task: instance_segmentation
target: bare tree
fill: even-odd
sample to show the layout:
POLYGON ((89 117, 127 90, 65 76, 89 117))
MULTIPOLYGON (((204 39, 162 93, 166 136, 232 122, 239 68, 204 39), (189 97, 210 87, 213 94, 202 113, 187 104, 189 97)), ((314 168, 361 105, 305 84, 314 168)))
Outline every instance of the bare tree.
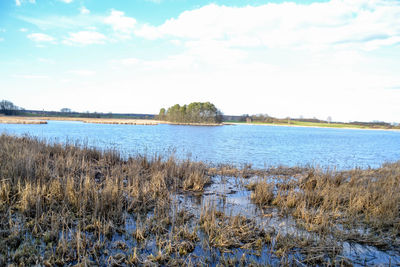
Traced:
POLYGON ((2 113, 6 115, 17 115, 20 110, 22 110, 23 109, 15 105, 10 101, 6 100, 2 100, 1 102, 0 100, 0 113, 2 113))

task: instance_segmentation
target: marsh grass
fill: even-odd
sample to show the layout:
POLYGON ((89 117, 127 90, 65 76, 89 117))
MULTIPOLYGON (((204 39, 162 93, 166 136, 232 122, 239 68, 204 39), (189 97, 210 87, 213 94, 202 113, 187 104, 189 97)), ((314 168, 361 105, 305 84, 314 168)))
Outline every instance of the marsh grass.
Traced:
POLYGON ((334 236, 340 242, 346 241, 369 245, 386 250, 400 248, 399 232, 400 228, 400 162, 385 164, 380 169, 369 169, 365 170, 357 169, 349 171, 333 171, 310 168, 299 173, 286 176, 261 178, 247 187, 252 190, 251 200, 261 208, 277 207, 284 213, 294 217, 299 227, 307 231, 316 233, 322 237, 334 236))
MULTIPOLYGON (((116 151, 101 151, 89 148, 81 148, 71 145, 51 144, 28 137, 14 137, 3 135, 0 138, 0 214, 1 233, 5 237, 0 240, 0 255, 7 255, 7 262, 13 261, 17 263, 26 261, 19 257, 21 243, 26 244, 25 234, 32 235, 33 239, 39 240, 46 250, 54 252, 58 261, 67 262, 78 262, 89 257, 90 249, 95 248, 94 241, 100 246, 104 238, 112 238, 114 234, 123 232, 127 214, 137 217, 145 216, 150 212, 154 212, 154 217, 164 219, 167 228, 171 201, 170 192, 186 191, 201 191, 210 180, 206 173, 205 164, 186 161, 178 161, 173 158, 163 161, 160 157, 148 158, 141 155, 124 161, 116 151), (10 249, 13 253, 9 254, 10 249)), ((41 262, 46 253, 39 256, 35 253, 28 253, 35 257, 35 262, 41 262)), ((162 233, 162 224, 157 224, 160 228, 156 234, 162 233)), ((54 259, 43 259, 55 264, 54 259)), ((140 238, 140 228, 135 230, 140 238)))
MULTIPOLYGON (((349 265, 352 261, 342 256, 342 242, 352 242, 373 246, 384 250, 399 249, 400 163, 386 164, 379 169, 355 170, 341 172, 295 167, 291 168, 279 167, 262 170, 253 170, 249 164, 240 169, 227 165, 211 167, 203 163, 170 158, 135 156, 124 160, 116 150, 102 151, 91 148, 67 144, 52 144, 30 137, 15 137, 2 134, 0 141, 0 264, 59 266, 69 265, 86 266, 97 265, 123 266, 138 265, 151 266, 164 265, 171 266, 224 265, 249 266, 268 265, 349 265), (202 203, 198 210, 188 210, 177 201, 176 195, 191 195, 198 197, 212 181, 211 176, 239 177, 237 187, 244 185, 252 192, 251 201, 264 210, 273 207, 279 209, 279 216, 290 216, 296 220, 298 231, 294 233, 285 233, 278 227, 264 227, 258 223, 265 217, 251 218, 240 215, 233 216, 223 207, 211 202, 202 203)), ((226 195, 217 197, 226 199, 226 195)))

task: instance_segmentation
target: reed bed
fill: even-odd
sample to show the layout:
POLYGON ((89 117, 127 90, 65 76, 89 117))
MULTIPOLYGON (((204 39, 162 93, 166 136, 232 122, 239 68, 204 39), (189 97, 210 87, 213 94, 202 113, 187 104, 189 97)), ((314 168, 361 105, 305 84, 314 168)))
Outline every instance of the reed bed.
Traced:
POLYGON ((253 202, 263 209, 270 207, 278 207, 283 214, 289 215, 296 219, 298 226, 306 231, 316 233, 322 237, 333 236, 340 242, 352 242, 369 245, 385 250, 392 249, 396 250, 400 248, 400 162, 384 164, 381 168, 364 170, 358 169, 347 171, 335 171, 312 168, 288 175, 279 175, 265 176, 248 185, 252 192, 251 198, 253 202))
MULTIPOLYGON (((345 171, 341 172, 296 167, 292 168, 278 167, 265 170, 253 170, 249 164, 240 169, 227 165, 213 166, 174 158, 148 157, 139 155, 125 159, 113 150, 104 151, 70 144, 54 144, 30 137, 16 137, 3 134, 0 138, 0 265, 85 266, 159 266, 191 266, 220 265, 224 266, 307 265, 349 266, 353 261, 343 256, 343 242, 352 242, 376 247, 383 250, 399 249, 400 163, 386 164, 378 169, 345 171), (250 218, 243 215, 232 215, 223 207, 210 202, 202 203, 198 210, 188 209, 178 201, 177 196, 187 195, 200 196, 215 175, 235 177, 252 192, 250 200, 263 211, 259 218, 250 218), (279 210, 277 216, 295 218, 298 231, 289 233, 280 230, 280 225, 261 225, 260 221, 268 220, 271 208, 279 210)), ((220 197, 225 201, 226 195, 220 197)))
POLYGON ((24 263, 28 264, 50 262, 51 265, 57 263, 79 262, 88 257, 90 250, 96 248, 95 239, 101 246, 104 238, 111 238, 116 233, 125 231, 124 227, 128 214, 134 217, 145 216, 150 212, 159 212, 164 209, 166 218, 170 209, 170 192, 189 191, 201 191, 209 181, 204 164, 185 161, 179 162, 172 157, 164 161, 159 157, 150 158, 139 156, 123 161, 117 151, 103 152, 89 148, 81 148, 71 145, 51 144, 27 137, 13 137, 1 134, 0 139, 0 235, 0 265, 5 262, 24 263), (42 245, 42 254, 34 253, 42 245), (48 258, 47 254, 57 256, 48 258))

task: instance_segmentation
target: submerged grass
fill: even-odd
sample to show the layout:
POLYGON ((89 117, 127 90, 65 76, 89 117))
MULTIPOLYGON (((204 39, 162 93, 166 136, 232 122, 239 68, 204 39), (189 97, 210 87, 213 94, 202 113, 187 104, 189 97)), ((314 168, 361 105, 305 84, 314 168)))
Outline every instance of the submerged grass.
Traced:
MULTIPOLYGON (((250 165, 239 170, 231 166, 210 167, 203 163, 178 160, 173 157, 168 158, 139 156, 123 159, 117 151, 105 151, 65 144, 52 144, 29 137, 14 137, 2 134, 0 138, 0 264, 58 266, 69 265, 107 265, 116 266, 139 265, 151 266, 212 265, 350 265, 352 261, 343 256, 343 242, 352 242, 376 247, 384 250, 399 249, 400 207, 400 163, 387 164, 376 170, 353 170, 344 172, 324 171, 311 168, 289 168, 279 167, 266 170, 253 170, 250 165), (177 200, 176 196, 184 194, 200 196, 215 175, 222 176, 252 178, 250 183, 243 182, 252 191, 251 200, 263 210, 258 219, 230 213, 220 206, 206 202, 196 211, 185 209, 177 200), (278 227, 262 226, 259 221, 268 220, 268 211, 271 207, 279 209, 279 216, 290 216, 296 219, 297 232, 286 233, 278 227)), ((225 204, 226 196, 221 196, 225 204)))
POLYGON ((57 261, 64 263, 79 261, 91 255, 95 239, 101 249, 104 245, 104 238, 112 238, 114 234, 123 232, 127 216, 146 216, 149 212, 162 213, 168 218, 171 203, 170 192, 189 191, 201 191, 210 180, 204 164, 185 161, 179 162, 172 157, 165 161, 156 157, 151 159, 139 156, 124 161, 116 151, 101 152, 95 149, 77 147, 72 145, 48 144, 43 141, 26 137, 18 138, 5 135, 0 135, 0 225, 2 238, 0 242, 0 261, 15 262, 24 262, 20 256, 22 247, 36 262, 50 261, 52 265, 56 259, 47 259, 46 254, 32 253, 25 248, 28 239, 36 240, 47 251, 55 253, 57 261))
POLYGON ((322 236, 334 236, 341 241, 349 241, 389 249, 400 249, 399 233, 400 227, 400 162, 385 164, 380 169, 369 169, 365 170, 357 169, 349 171, 338 171, 320 170, 311 168, 296 175, 262 178, 248 186, 252 191, 251 200, 262 208, 273 207, 278 207, 281 211, 294 217, 297 221, 297 225, 309 232, 315 232, 322 236))

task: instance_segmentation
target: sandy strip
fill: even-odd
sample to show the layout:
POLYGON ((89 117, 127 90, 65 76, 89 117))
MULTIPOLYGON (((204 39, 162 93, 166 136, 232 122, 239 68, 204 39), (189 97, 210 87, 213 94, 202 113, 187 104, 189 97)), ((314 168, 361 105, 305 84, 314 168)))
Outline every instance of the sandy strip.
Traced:
POLYGON ((47 124, 47 121, 26 117, 7 116, 0 116, 0 123, 3 124, 47 124))

